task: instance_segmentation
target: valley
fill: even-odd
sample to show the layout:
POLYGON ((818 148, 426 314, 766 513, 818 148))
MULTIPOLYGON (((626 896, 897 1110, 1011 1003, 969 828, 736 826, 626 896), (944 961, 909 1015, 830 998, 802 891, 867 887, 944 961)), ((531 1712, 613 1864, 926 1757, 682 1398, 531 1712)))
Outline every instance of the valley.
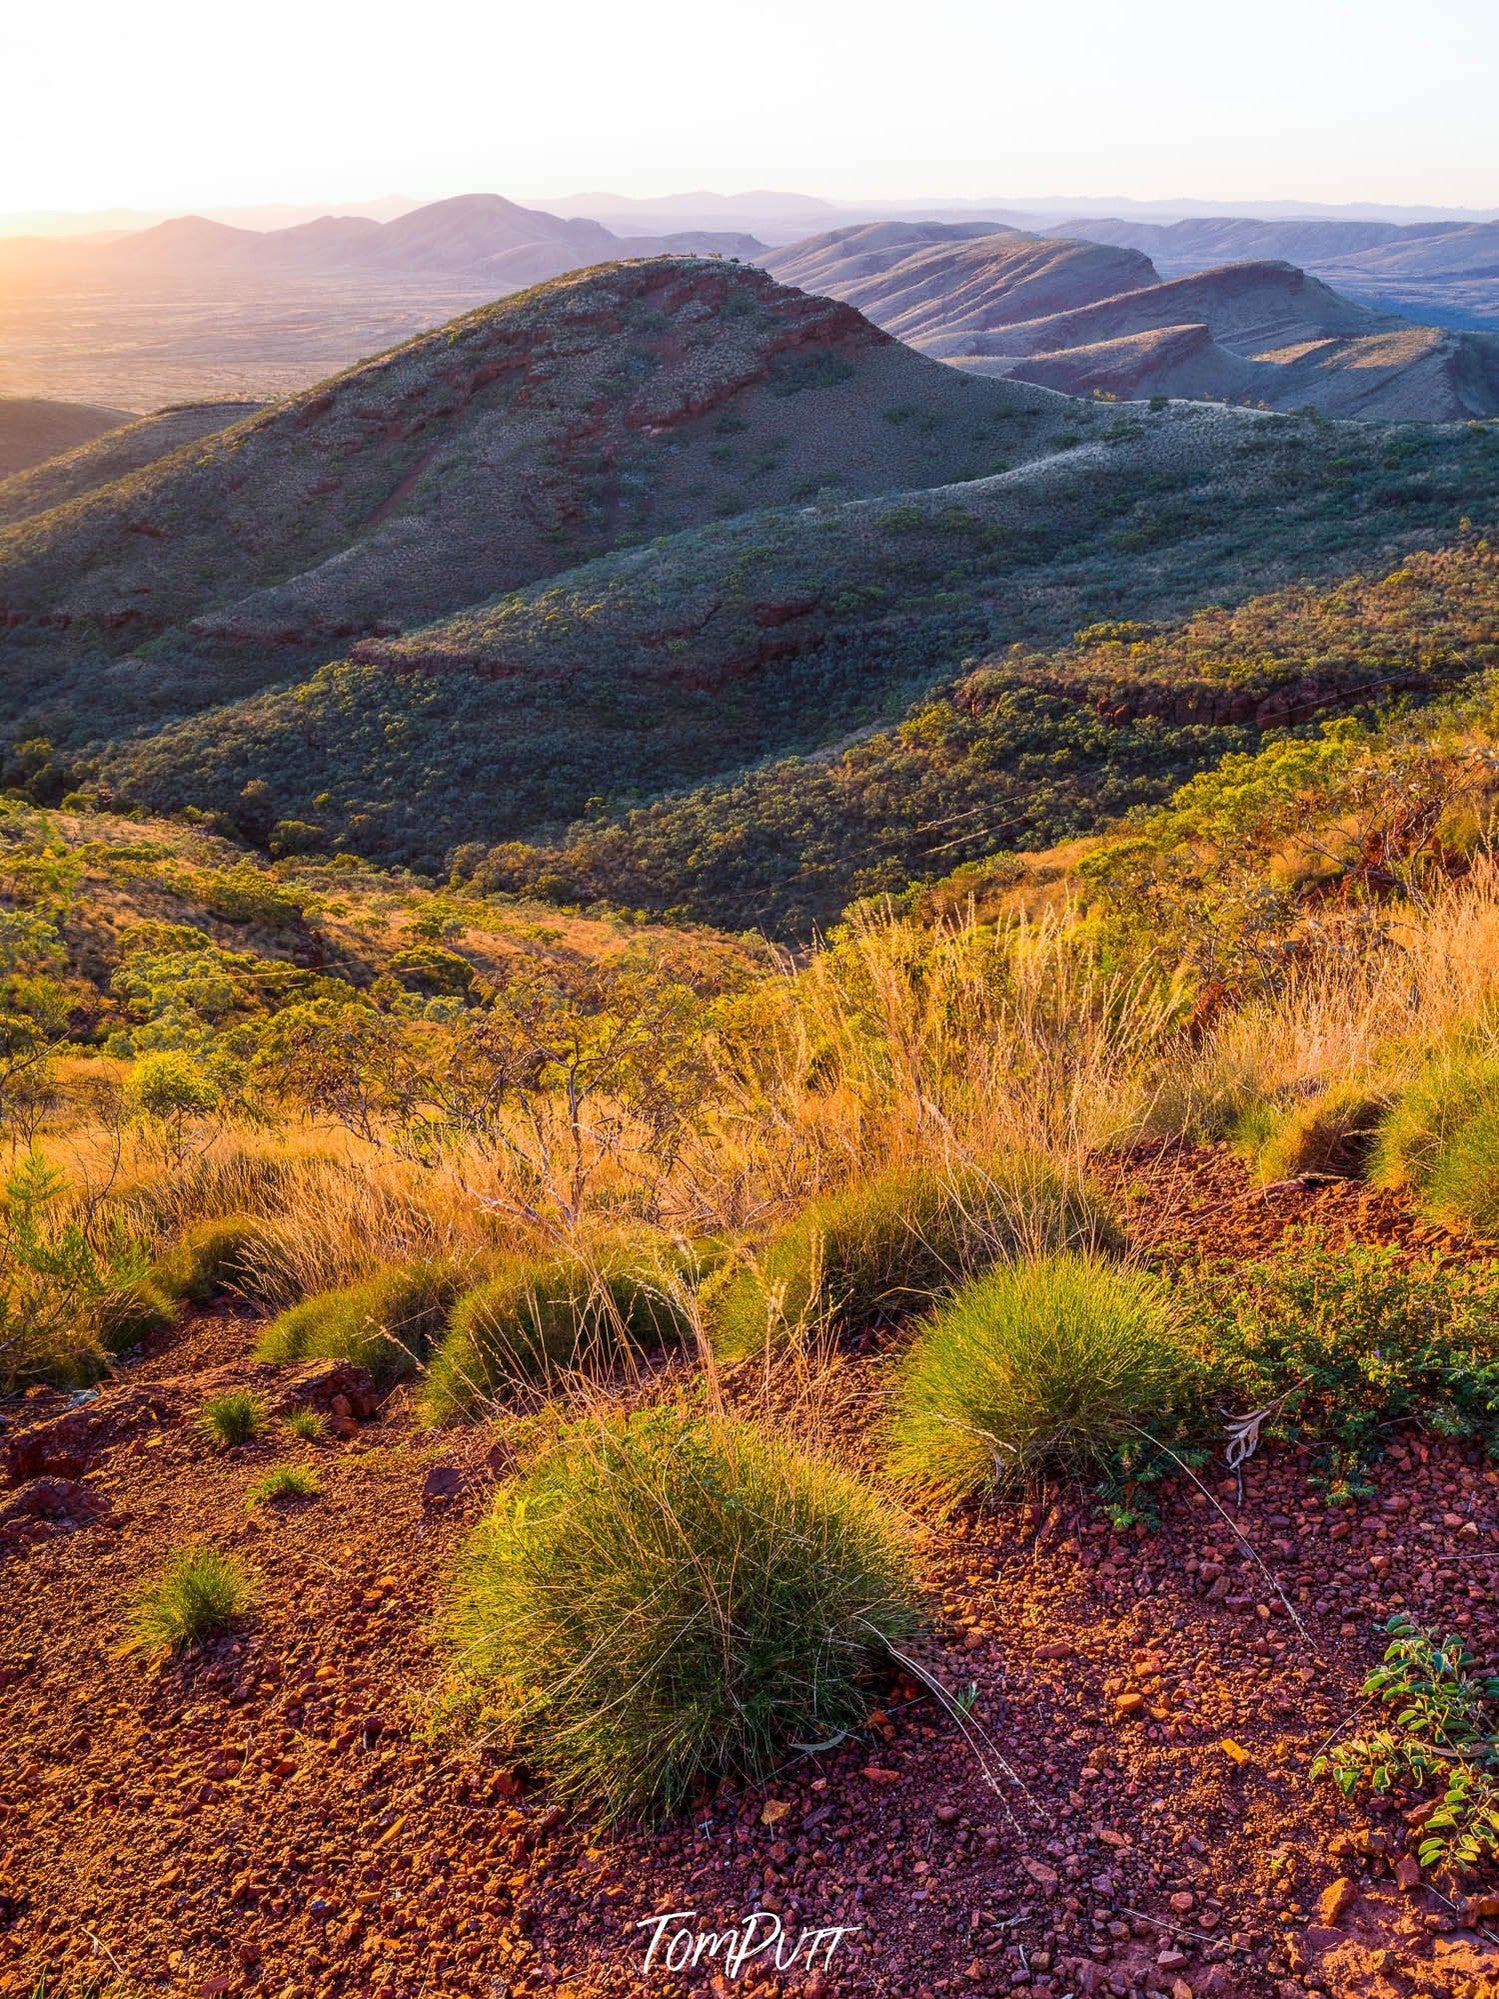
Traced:
MULTIPOLYGON (((1499 1942, 1499 353, 1484 221, 965 209, 761 193, 514 202, 483 194, 290 220, 286 206, 0 243, 0 1999, 1497 1999, 1499 1942)), ((522 125, 524 21, 468 26, 497 159, 522 125)), ((729 125, 753 50, 710 70, 695 23, 693 92, 624 94, 729 125)), ((864 49, 840 34, 818 106, 863 101, 864 49)), ((315 78, 332 134, 363 55, 346 37, 315 78)), ((418 75, 433 31, 405 25, 382 58, 418 75)), ((559 68, 571 92, 596 55, 580 15, 559 68)), ((571 148, 601 100, 554 92, 571 148)))

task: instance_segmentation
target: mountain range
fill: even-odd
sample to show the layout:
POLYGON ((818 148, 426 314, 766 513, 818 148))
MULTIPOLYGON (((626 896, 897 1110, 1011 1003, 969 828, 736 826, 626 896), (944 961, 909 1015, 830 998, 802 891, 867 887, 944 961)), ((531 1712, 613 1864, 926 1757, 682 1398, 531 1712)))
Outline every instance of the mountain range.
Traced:
MULTIPOLYGON (((747 821, 729 796, 713 832, 774 871, 776 818, 803 762, 897 718, 954 674, 1110 619, 1169 616, 1286 580, 1380 560, 1499 508, 1499 428, 1339 422, 1188 402, 1122 406, 938 363, 844 304, 786 287, 757 267, 692 256, 600 265, 492 304, 263 410, 179 409, 108 434, 0 486, 0 740, 48 737, 67 781, 149 809, 209 811, 255 840, 295 821, 298 839, 445 869, 458 848, 555 841, 577 819, 602 824, 668 795, 766 770, 747 821)), ((1011 747, 1044 795, 1061 722, 1029 710, 1011 747)), ((1158 744, 1139 753, 1179 777, 1212 748, 1205 735, 1158 744)), ((1149 294, 1139 253, 1067 247, 1117 282, 1122 257, 1149 294)), ((777 915, 793 928, 807 912, 783 897, 777 915)), ((1044 262, 1031 297, 1051 303, 1044 262)))
POLYGON ((848 301, 896 334, 940 358, 1080 394, 1209 397, 1283 409, 1311 407, 1336 415, 1444 421, 1489 417, 1499 411, 1499 335, 1422 327, 1346 298, 1290 263, 1262 259, 1225 264, 1166 282, 1141 248, 967 224, 885 223, 836 230, 769 254, 765 263, 783 280, 848 301))

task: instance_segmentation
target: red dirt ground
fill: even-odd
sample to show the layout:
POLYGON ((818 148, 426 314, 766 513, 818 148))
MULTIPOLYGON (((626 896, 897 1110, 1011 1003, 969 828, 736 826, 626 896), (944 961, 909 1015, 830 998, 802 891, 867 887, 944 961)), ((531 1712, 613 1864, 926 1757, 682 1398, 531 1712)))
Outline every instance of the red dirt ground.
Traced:
MULTIPOLYGON (((545 1788, 491 1750, 431 1747, 422 1726, 444 1668, 432 1621, 449 1561, 496 1479, 485 1431, 424 1432, 397 1398, 348 1440, 308 1446, 285 1434, 228 1452, 210 1449, 188 1420, 202 1369, 247 1375, 254 1326, 226 1311, 193 1319, 89 1410, 158 1383, 164 1414, 120 1429, 83 1475, 109 1511, 85 1525, 40 1521, 0 1541, 0 1993, 261 1993, 287 1999, 515 1999, 515 1995, 852 1994, 931 1999, 939 1994, 1336 1995, 1499 1996, 1499 1898, 1474 1881, 1396 1886, 1404 1819, 1347 1805, 1306 1773, 1317 1748, 1348 1719, 1392 1608, 1465 1628, 1479 1656, 1499 1652, 1499 1472, 1454 1444, 1400 1432, 1368 1502, 1330 1514, 1308 1481, 1304 1455, 1267 1450, 1248 1467, 1242 1501, 1222 1470, 1206 1475, 1216 1506, 1183 1480, 1167 1490, 1159 1533, 1113 1535, 1085 1503, 1013 1504, 923 1536, 934 1636, 927 1654, 1012 1771, 992 1784, 959 1727, 914 1683, 894 1686, 864 1739, 793 1761, 763 1788, 721 1791, 686 1824, 606 1834, 551 1807, 545 1788), (167 1552, 197 1538, 238 1551, 259 1582, 255 1618, 242 1635, 161 1666, 126 1648, 125 1607, 167 1552), (762 1955, 738 1979, 642 1970, 649 1917, 680 1909, 686 1929, 721 1931, 757 1908, 780 1913, 789 1930, 857 1925, 823 1969, 775 1975, 762 1955), (315 1461, 324 1496, 280 1511, 246 1508, 245 1488, 273 1462, 315 1461), (423 1497, 436 1464, 457 1469, 456 1494, 423 1497)), ((1424 1242, 1398 1202, 1348 1186, 1252 1192, 1228 1155, 1157 1148, 1120 1165, 1138 1234, 1159 1246, 1258 1256, 1287 1228, 1314 1222, 1336 1238, 1424 1242)), ((49 1393, 8 1405, 11 1441, 63 1405, 49 1393)))

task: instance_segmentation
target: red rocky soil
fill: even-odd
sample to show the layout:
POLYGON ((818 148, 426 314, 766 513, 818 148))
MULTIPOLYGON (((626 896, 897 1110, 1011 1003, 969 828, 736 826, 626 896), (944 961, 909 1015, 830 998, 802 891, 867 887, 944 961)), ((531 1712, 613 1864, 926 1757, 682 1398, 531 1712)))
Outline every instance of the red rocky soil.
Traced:
MULTIPOLYGON (((12 1483, 0 1496, 0 1992, 261 1993, 289 1998, 663 1994, 1069 1995, 1499 1996, 1499 1899, 1491 1882, 1413 1881, 1402 1813, 1349 1806, 1306 1774, 1317 1748, 1347 1722, 1392 1608, 1465 1629, 1480 1656, 1496 1652, 1499 1474, 1475 1453, 1413 1433, 1399 1433, 1369 1501, 1329 1514, 1295 1451, 1263 1452, 1243 1483, 1207 1473, 1212 1501, 1183 1480, 1166 1494, 1161 1532, 1113 1535, 1082 1502, 1009 1507, 925 1536, 935 1638, 930 1654, 1013 1774, 977 1752, 917 1684, 895 1683, 864 1739, 796 1759, 761 1789, 723 1791, 670 1830, 608 1832, 555 1810, 544 1787, 493 1750, 429 1747, 423 1723, 444 1671, 433 1619, 451 1557, 502 1471, 483 1430, 425 1433, 396 1398, 361 1422, 360 1380, 313 1369, 280 1391, 334 1407, 343 1436, 309 1447, 284 1432, 234 1451, 210 1449, 190 1421, 208 1383, 267 1377, 245 1359, 254 1328, 226 1313, 187 1320, 169 1345, 56 1429, 62 1398, 39 1394, 9 1406, 12 1483), (259 1584, 255 1618, 240 1636, 161 1665, 127 1648, 125 1607, 168 1552, 198 1538, 239 1553, 259 1584), (721 1930, 757 1907, 782 1914, 789 1930, 856 1924, 825 1970, 684 1976, 641 1967, 648 1917, 697 1910, 687 1928, 721 1930), (246 1487, 271 1464, 313 1459, 324 1496, 279 1510, 245 1507, 246 1487)), ((1352 1239, 1409 1240, 1410 1220, 1393 1201, 1341 1186, 1251 1193, 1224 1154, 1138 1154, 1122 1174, 1147 1236, 1258 1255, 1287 1227, 1315 1222, 1352 1239)))

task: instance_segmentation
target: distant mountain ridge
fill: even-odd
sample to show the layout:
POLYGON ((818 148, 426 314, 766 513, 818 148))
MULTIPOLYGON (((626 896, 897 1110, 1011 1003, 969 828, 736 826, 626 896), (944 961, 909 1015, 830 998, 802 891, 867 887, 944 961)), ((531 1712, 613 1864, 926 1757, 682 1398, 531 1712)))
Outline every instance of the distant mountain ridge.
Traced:
POLYGON ((1250 257, 1289 260, 1361 300, 1412 317, 1449 325, 1499 328, 1499 220, 1428 221, 1401 225, 1382 221, 1305 217, 1265 220, 1231 216, 1182 220, 1166 224, 1114 218, 1076 220, 1065 225, 1066 233, 1147 253, 1167 278, 1250 257))
POLYGON ((280 229, 254 230, 196 216, 181 216, 98 243, 51 237, 0 239, 0 270, 17 281, 49 282, 66 273, 119 281, 147 273, 240 272, 262 276, 313 271, 443 271, 507 290, 620 256, 683 253, 751 254, 764 247, 742 231, 622 239, 598 222, 527 208, 494 194, 474 194, 425 205, 383 222, 367 216, 327 216, 280 229))
MULTIPOLYGON (((1390 420, 1457 421, 1499 414, 1499 337, 1419 326, 1344 296, 1287 261, 1262 258, 1225 264, 1163 281, 1148 255, 1133 246, 985 228, 982 224, 888 223, 831 231, 769 254, 764 263, 777 275, 848 301, 893 332, 939 358, 1079 394, 1212 396, 1283 409, 1314 407, 1331 414, 1390 420)), ((1196 241, 1222 242, 1192 223, 1196 241)))

